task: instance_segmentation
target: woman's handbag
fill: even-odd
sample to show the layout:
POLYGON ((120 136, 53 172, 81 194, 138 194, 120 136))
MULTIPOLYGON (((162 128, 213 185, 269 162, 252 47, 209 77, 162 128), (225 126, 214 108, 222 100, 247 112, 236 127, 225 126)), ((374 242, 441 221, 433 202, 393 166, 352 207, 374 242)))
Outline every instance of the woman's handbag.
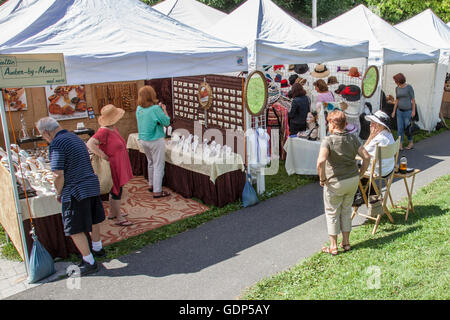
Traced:
POLYGON ((417 124, 415 120, 411 119, 409 124, 406 129, 409 134, 410 135, 412 136, 416 134, 420 131, 420 127, 417 124))
POLYGON ((242 194, 243 207, 248 207, 257 204, 259 201, 256 193, 251 183, 251 177, 248 173, 245 185, 242 194))
POLYGON ((100 185, 100 194, 108 194, 111 190, 113 186, 113 182, 111 172, 110 165, 108 161, 101 158, 98 155, 94 154, 91 160, 92 166, 94 171, 98 177, 100 185))

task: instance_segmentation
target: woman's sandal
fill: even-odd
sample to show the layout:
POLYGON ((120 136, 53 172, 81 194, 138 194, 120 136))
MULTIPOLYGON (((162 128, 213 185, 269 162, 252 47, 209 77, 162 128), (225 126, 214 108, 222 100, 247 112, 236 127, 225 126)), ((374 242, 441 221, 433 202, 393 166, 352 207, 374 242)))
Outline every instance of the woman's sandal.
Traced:
POLYGON ((133 225, 133 223, 127 220, 124 220, 120 222, 115 222, 115 225, 120 226, 129 226, 133 225))
POLYGON ((332 249, 329 247, 322 247, 322 252, 325 253, 331 254, 332 256, 336 256, 338 253, 338 249, 336 248, 337 249, 332 249))
MULTIPOLYGON (((116 216, 112 217, 108 216, 109 221, 110 220, 113 220, 117 218, 116 216)), ((129 215, 125 213, 124 213, 120 215, 123 217, 125 217, 129 215)))
POLYGON ((153 198, 160 198, 170 196, 170 193, 163 191, 162 191, 160 195, 154 195, 153 198))
POLYGON ((347 252, 351 250, 351 248, 350 244, 346 244, 346 245, 341 244, 340 247, 345 251, 343 252, 347 252))

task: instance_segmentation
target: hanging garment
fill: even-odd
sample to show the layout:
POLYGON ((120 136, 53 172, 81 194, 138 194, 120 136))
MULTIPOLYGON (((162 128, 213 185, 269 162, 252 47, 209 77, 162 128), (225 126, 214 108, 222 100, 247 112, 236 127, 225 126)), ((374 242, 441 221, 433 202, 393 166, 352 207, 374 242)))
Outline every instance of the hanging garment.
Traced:
POLYGON ((262 165, 266 165, 270 162, 269 145, 270 137, 265 129, 259 128, 257 129, 258 153, 258 164, 262 165))

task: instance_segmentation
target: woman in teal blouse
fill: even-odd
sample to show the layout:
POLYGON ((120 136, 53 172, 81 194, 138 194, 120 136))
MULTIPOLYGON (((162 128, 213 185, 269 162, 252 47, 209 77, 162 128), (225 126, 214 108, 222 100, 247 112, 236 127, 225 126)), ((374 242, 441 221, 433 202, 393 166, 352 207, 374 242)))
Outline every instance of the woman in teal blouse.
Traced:
POLYGON ((164 174, 165 160, 165 136, 164 127, 170 126, 170 118, 167 113, 166 106, 158 101, 155 90, 148 85, 141 88, 138 93, 138 106, 136 111, 136 115, 138 127, 139 139, 147 158, 148 164, 149 191, 153 192, 153 197, 157 198, 169 196, 170 194, 162 190, 162 182, 164 174))

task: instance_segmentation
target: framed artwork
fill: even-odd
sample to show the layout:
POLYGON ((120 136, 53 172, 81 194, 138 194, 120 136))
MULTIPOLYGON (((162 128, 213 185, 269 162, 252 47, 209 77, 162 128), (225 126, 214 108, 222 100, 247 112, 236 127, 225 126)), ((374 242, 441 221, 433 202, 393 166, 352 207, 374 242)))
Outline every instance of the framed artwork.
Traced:
POLYGON ((25 88, 4 88, 6 89, 2 89, 5 109, 6 111, 10 110, 7 108, 9 107, 11 111, 19 111, 26 110, 28 109, 25 88))
POLYGON ((213 95, 212 90, 210 86, 207 82, 203 82, 199 84, 198 96, 200 107, 201 107, 206 110, 207 110, 211 107, 213 100, 213 95))
POLYGON ((45 89, 49 116, 57 120, 66 120, 82 118, 88 118, 85 90, 85 85, 74 85, 72 86, 46 86, 45 89))

